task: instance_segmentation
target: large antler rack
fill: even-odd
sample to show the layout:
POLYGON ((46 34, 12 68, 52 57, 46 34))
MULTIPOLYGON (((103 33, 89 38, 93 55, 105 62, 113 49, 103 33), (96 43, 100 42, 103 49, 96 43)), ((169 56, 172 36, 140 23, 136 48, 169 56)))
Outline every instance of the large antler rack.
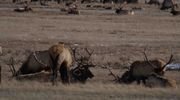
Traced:
POLYGON ((87 53, 89 55, 83 55, 76 52, 77 51, 77 47, 74 48, 71 48, 71 50, 72 50, 75 62, 79 65, 83 65, 82 66, 86 65, 90 67, 91 66, 96 66, 94 64, 89 62, 90 59, 94 51, 95 50, 91 51, 86 48, 84 49, 87 53), (78 58, 77 56, 78 53, 78 58))

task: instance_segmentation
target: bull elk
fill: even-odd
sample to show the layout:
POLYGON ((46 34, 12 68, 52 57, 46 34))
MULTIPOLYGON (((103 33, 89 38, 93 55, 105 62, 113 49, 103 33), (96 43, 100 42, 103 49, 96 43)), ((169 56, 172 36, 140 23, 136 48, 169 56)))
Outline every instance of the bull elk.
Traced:
POLYGON ((123 75, 122 80, 124 80, 126 82, 130 82, 130 83, 134 81, 138 81, 137 82, 139 85, 142 80, 145 85, 145 82, 148 76, 152 74, 156 74, 162 76, 163 76, 166 68, 166 65, 170 64, 172 61, 173 56, 172 53, 169 60, 166 64, 163 60, 158 59, 156 60, 148 60, 148 59, 145 52, 144 53, 146 60, 144 61, 136 61, 131 64, 130 67, 129 71, 128 71, 124 74, 123 75))
POLYGON ((147 78, 145 86, 148 87, 152 88, 155 87, 168 87, 177 88, 177 86, 176 81, 172 79, 168 79, 164 77, 160 76, 156 74, 150 74, 152 75, 148 76, 148 78, 147 78))
POLYGON ((88 78, 93 78, 94 76, 92 72, 91 72, 89 68, 91 67, 95 67, 97 65, 93 64, 93 63, 91 59, 91 57, 94 51, 92 51, 90 52, 86 47, 85 50, 88 54, 89 55, 82 55, 84 56, 80 55, 79 59, 77 56, 77 51, 76 53, 77 48, 73 48, 75 49, 72 49, 73 53, 73 55, 75 62, 77 65, 77 67, 72 70, 72 75, 75 81, 76 81, 76 80, 81 82, 84 83, 85 83, 88 78))

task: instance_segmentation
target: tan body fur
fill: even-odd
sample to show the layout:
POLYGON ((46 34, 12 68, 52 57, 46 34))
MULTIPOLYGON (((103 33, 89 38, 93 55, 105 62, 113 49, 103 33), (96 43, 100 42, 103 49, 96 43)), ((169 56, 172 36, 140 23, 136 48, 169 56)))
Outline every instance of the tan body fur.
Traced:
POLYGON ((49 48, 49 53, 53 60, 55 61, 56 57, 58 57, 56 62, 55 63, 55 64, 52 68, 54 76, 55 74, 54 78, 55 77, 54 79, 56 79, 57 75, 57 71, 59 70, 61 77, 63 83, 69 83, 70 81, 70 69, 72 62, 72 57, 70 52, 68 48, 64 47, 64 44, 62 43, 58 43, 60 44, 54 45, 53 46, 49 48))

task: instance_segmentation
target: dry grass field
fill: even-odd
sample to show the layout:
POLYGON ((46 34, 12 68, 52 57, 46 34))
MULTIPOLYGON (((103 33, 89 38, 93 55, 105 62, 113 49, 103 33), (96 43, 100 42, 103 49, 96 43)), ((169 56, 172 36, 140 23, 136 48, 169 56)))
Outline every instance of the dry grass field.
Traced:
POLYGON ((49 7, 43 7, 37 4, 32 4, 33 12, 29 12, 21 13, 13 12, 14 4, 6 3, 2 0, 0 3, 0 45, 3 49, 3 53, 0 57, 0 64, 2 68, 1 72, 2 80, 0 87, 0 99, 5 100, 45 100, 43 99, 60 100, 111 100, 109 99, 118 100, 180 100, 180 71, 168 71, 164 74, 169 78, 177 80, 178 89, 164 88, 147 88, 142 85, 139 86, 134 83, 130 85, 120 84, 116 84, 112 81, 113 77, 108 75, 109 73, 107 69, 103 69, 101 65, 110 62, 114 64, 113 69, 114 72, 119 75, 126 71, 123 67, 129 66, 134 60, 143 60, 144 58, 142 52, 146 46, 148 49, 147 54, 150 60, 151 59, 159 58, 167 61, 170 55, 172 49, 173 55, 174 53, 175 62, 180 63, 180 16, 172 16, 169 12, 171 11, 160 11, 158 6, 141 4, 128 5, 131 6, 143 7, 143 10, 137 10, 133 16, 129 15, 115 15, 114 10, 96 9, 87 9, 85 4, 80 7, 81 15, 68 15, 61 12, 58 5, 53 4, 49 7), (46 73, 46 78, 42 76, 20 80, 20 81, 13 79, 8 65, 10 57, 14 57, 16 61, 15 66, 17 70, 25 60, 31 51, 47 50, 52 45, 60 41, 64 41, 68 45, 73 46, 78 44, 79 48, 89 47, 87 48, 94 50, 93 60, 97 65, 96 67, 91 69, 95 76, 93 79, 88 80, 86 84, 79 84, 63 85, 59 81, 57 86, 51 86, 50 77, 46 73))

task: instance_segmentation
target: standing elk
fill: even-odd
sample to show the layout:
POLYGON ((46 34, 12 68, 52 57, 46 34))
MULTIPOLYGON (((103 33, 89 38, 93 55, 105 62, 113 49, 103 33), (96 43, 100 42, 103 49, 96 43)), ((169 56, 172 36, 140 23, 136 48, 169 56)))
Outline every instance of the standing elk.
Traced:
MULTIPOLYGON (((70 83, 70 68, 72 64, 72 57, 70 52, 68 48, 64 47, 64 43, 60 43, 57 45, 55 45, 50 48, 49 51, 50 56, 51 60, 51 67, 53 74, 53 84, 55 84, 57 76, 57 72, 59 69, 60 76, 61 74, 61 79, 63 83, 70 83)), ((89 67, 93 67, 95 66, 90 59, 90 58, 93 53, 93 51, 91 52, 90 53, 88 49, 85 49, 88 54, 88 56, 83 56, 81 55, 79 59, 77 59, 76 54, 76 49, 74 49, 73 52, 74 57, 75 61, 77 64, 77 68, 74 69, 72 74, 76 80, 77 79, 79 81, 84 82, 88 79, 86 78, 92 78, 94 75, 90 72, 89 67)))
POLYGON ((61 77, 62 83, 70 83, 70 68, 72 64, 72 57, 70 51, 67 47, 66 47, 63 45, 65 44, 60 42, 59 44, 51 46, 49 49, 50 60, 52 72, 52 79, 53 85, 58 82, 56 82, 57 76, 58 75, 57 72, 59 71, 61 77))
POLYGON ((150 74, 152 75, 148 76, 148 78, 147 78, 145 86, 148 87, 152 88, 155 87, 168 87, 177 88, 177 86, 176 81, 172 79, 168 79, 164 77, 160 76, 156 74, 150 74))

